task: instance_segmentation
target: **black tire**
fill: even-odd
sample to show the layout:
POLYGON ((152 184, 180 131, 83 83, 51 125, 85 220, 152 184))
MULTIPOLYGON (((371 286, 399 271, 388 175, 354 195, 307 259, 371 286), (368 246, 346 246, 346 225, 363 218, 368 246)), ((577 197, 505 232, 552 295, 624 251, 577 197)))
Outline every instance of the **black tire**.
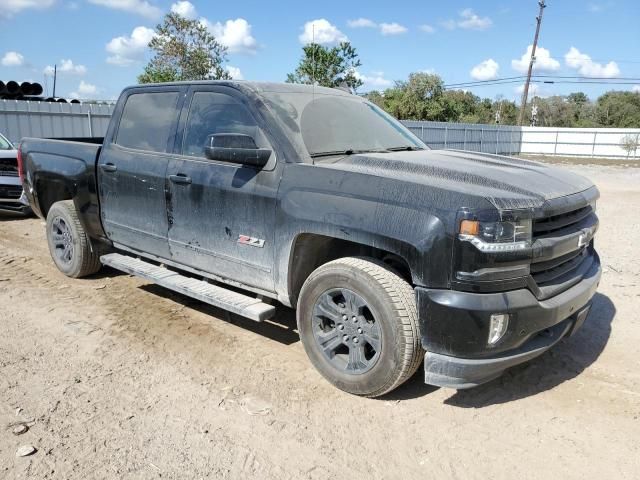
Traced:
POLYGON ((89 240, 79 220, 73 201, 65 200, 53 204, 47 215, 46 230, 48 245, 51 256, 58 269, 68 277, 79 278, 93 274, 100 270, 101 266, 98 252, 93 251, 89 240))
POLYGON ((414 290, 402 277, 381 262, 370 258, 347 257, 327 263, 315 270, 304 283, 298 300, 297 317, 299 333, 306 352, 315 368, 333 385, 346 392, 367 397, 377 397, 394 390, 413 375, 421 363, 424 353, 422 348, 414 290), (354 325, 368 325, 371 335, 359 328, 354 330, 354 325), (344 311, 357 311, 358 313, 344 320, 344 311), (361 360, 363 353, 371 358, 361 360), (378 323, 377 334, 372 329, 378 323), (348 347, 348 353, 344 353, 344 347, 348 347), (336 318, 335 309, 340 313, 336 318), (338 331, 338 339, 333 335, 338 331), (360 348, 352 352, 352 347, 360 348), (348 324, 353 319, 354 324, 348 324), (359 343, 354 343, 358 337, 359 343))

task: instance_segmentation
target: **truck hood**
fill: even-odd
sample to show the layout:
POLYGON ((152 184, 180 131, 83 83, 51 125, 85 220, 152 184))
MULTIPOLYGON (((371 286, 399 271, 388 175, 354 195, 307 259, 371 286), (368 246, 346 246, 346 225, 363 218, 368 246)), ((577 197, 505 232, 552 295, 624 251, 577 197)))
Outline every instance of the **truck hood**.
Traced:
POLYGON ((328 160, 316 163, 319 166, 384 177, 450 191, 454 191, 469 195, 483 197, 499 209, 530 208, 539 208, 548 200, 581 192, 593 186, 592 182, 585 178, 567 171, 536 162, 504 156, 456 150, 422 150, 402 152, 359 154, 342 157, 332 163, 328 160))

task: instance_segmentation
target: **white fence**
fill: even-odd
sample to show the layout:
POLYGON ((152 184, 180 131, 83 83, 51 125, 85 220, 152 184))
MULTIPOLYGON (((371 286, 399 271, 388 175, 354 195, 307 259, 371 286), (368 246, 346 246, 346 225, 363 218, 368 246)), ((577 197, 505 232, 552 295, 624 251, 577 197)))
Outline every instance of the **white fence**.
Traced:
MULTIPOLYGON (((590 157, 625 158, 628 154, 621 146, 622 139, 628 135, 640 135, 640 129, 620 129, 600 128, 594 129, 578 128, 528 127, 522 127, 522 135, 520 153, 565 156, 590 157)), ((636 155, 640 153, 640 149, 637 150, 636 155)), ((632 159, 635 152, 631 152, 632 159)))
MULTIPOLYGON (((627 158, 628 154, 621 146, 622 139, 628 135, 640 135, 640 129, 582 128, 526 127, 420 121, 403 121, 404 125, 431 147, 441 149, 461 149, 487 153, 548 155, 586 157, 627 158)), ((637 152, 631 152, 630 158, 640 158, 640 147, 637 152)))

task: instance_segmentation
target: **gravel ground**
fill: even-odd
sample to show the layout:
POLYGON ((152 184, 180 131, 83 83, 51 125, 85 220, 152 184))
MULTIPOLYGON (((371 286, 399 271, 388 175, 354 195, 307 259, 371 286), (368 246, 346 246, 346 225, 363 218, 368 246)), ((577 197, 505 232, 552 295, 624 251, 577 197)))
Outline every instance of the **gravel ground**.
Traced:
POLYGON ((596 240, 605 271, 591 314, 582 330, 539 358, 486 385, 462 392, 422 385, 420 372, 404 386, 380 400, 361 399, 335 390, 309 365, 297 335, 293 311, 281 307, 274 322, 256 324, 111 270, 85 280, 69 280, 56 270, 47 253, 42 220, 0 218, 0 479, 96 479, 211 478, 258 479, 426 478, 497 479, 555 478, 572 479, 599 478, 637 479, 640 474, 640 322, 637 312, 640 301, 640 221, 640 170, 598 165, 564 166, 590 177, 602 190, 598 209, 602 225, 596 240), (38 451, 22 458, 15 455, 23 446, 33 446, 38 451), (28 431, 17 436, 13 431, 24 425, 28 431))

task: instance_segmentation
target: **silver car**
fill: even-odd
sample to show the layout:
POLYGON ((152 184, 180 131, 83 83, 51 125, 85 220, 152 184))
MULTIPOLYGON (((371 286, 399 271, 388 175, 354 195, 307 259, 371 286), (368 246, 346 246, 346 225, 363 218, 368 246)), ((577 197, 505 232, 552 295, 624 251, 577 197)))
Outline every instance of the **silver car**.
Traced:
POLYGON ((0 134, 0 211, 9 211, 18 213, 27 214, 31 212, 27 201, 23 191, 21 181, 19 177, 17 159, 17 151, 13 145, 7 138, 0 134))

